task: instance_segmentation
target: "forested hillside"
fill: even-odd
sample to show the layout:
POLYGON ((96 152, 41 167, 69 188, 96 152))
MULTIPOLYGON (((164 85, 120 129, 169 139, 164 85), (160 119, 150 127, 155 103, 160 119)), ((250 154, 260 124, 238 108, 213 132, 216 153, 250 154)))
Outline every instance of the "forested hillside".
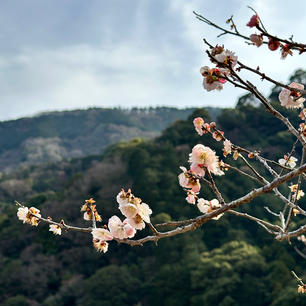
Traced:
MULTIPOLYGON (((276 241, 254 222, 228 214, 217 221, 213 220, 194 232, 159 241, 157 246, 152 243, 141 247, 117 246, 114 241, 106 254, 97 253, 92 246, 91 235, 74 232, 63 233, 60 238, 51 234, 46 224, 41 224, 36 228, 25 225, 16 218, 16 208, 14 200, 39 208, 44 216, 49 216, 58 221, 63 218, 69 224, 86 226, 86 221, 81 218, 80 208, 85 200, 93 196, 104 221, 117 212, 118 208, 115 198, 121 188, 131 187, 135 195, 141 197, 153 210, 152 223, 191 217, 200 214, 195 207, 186 203, 185 194, 179 186, 177 176, 180 172, 179 165, 187 165, 188 154, 196 143, 202 143, 216 149, 218 155, 222 156, 221 147, 208 135, 198 136, 194 130, 192 121, 195 116, 201 116, 209 121, 209 114, 205 109, 198 109, 185 120, 178 120, 163 131, 161 135, 153 140, 136 139, 109 146, 103 154, 35 166, 25 167, 19 171, 3 175, 0 180, 1 213, 0 218, 0 284, 1 306, 26 306, 30 305, 57 306, 141 306, 200 306, 274 306, 305 305, 305 297, 297 292, 297 284, 290 271, 294 269, 298 275, 305 275, 305 261, 292 249, 295 244, 303 251, 303 244, 295 239, 291 243, 276 241)), ((223 110, 217 120, 231 142, 238 142, 246 147, 261 149, 263 155, 276 159, 294 141, 280 122, 272 118, 249 95, 241 98, 236 108, 223 110)), ((230 170, 224 176, 216 178, 216 182, 228 201, 258 186, 256 182, 249 181, 230 170)), ((263 219, 274 218, 261 209, 268 200, 271 207, 279 205, 276 198, 266 195, 257 199, 240 209, 263 219)), ((299 124, 298 110, 284 112, 295 124, 299 124)), ((304 219, 296 215, 294 222, 302 224, 304 219)), ((202 191, 207 199, 212 196, 207 189, 202 191)), ((282 186, 282 191, 287 192, 288 186, 282 186)), ((305 198, 299 201, 304 208, 305 198)), ((277 87, 272 93, 277 96, 277 87)), ((280 108, 276 101, 273 106, 280 108)))
MULTIPOLYGON (((194 108, 181 109, 165 107, 159 107, 157 108, 135 108, 128 110, 118 108, 112 109, 95 108, 84 110, 46 113, 30 118, 24 118, 0 123, 0 171, 9 171, 19 167, 50 162, 56 162, 75 157, 80 157, 97 154, 101 154, 106 147, 111 144, 120 141, 125 141, 137 137, 148 139, 158 136, 163 129, 176 120, 181 119, 186 119, 192 112, 194 108)), ((220 109, 209 108, 209 110, 214 118, 220 113, 220 109)))

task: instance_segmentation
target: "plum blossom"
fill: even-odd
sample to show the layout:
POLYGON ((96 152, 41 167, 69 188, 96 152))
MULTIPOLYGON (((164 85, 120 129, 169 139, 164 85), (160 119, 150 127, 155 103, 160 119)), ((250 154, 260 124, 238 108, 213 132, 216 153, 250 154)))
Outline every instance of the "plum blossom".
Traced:
POLYGON ((136 231, 135 230, 131 225, 129 222, 122 222, 119 217, 115 216, 113 216, 109 219, 108 223, 108 227, 112 236, 115 238, 121 239, 132 238, 135 234, 136 231))
POLYGON ((252 34, 250 35, 250 39, 254 44, 255 45, 258 47, 260 47, 261 46, 263 42, 263 38, 262 35, 252 34))
POLYGON ((189 156, 190 156, 189 161, 191 164, 190 169, 200 176, 204 176, 205 172, 204 168, 216 175, 222 175, 225 173, 219 169, 219 159, 216 155, 215 152, 208 147, 201 144, 197 144, 192 150, 192 151, 189 156))
POLYGON ((148 204, 144 203, 143 203, 138 206, 138 214, 146 223, 150 223, 150 215, 152 214, 152 210, 150 208, 148 204))
POLYGON ((286 45, 282 45, 281 48, 281 59, 285 59, 286 58, 288 54, 292 56, 293 54, 292 50, 291 49, 291 45, 289 44, 284 44, 286 45))
POLYGON ((232 145, 232 144, 230 140, 226 139, 223 144, 224 144, 223 153, 223 154, 225 157, 230 154, 231 154, 232 150, 231 151, 232 145))
POLYGON ((253 15, 247 24, 247 26, 252 27, 259 25, 259 17, 256 13, 255 15, 253 15))
POLYGON ((189 171, 184 167, 181 166, 180 168, 183 172, 178 176, 180 186, 187 188, 196 193, 198 193, 200 190, 201 186, 199 180, 193 176, 193 172, 189 170, 189 171))
POLYGON ((202 125, 203 127, 204 122, 203 118, 199 117, 198 117, 194 119, 193 122, 195 128, 197 132, 201 137, 203 134, 202 125))
POLYGON ((91 233, 92 233, 93 239, 97 239, 105 241, 109 241, 113 239, 113 237, 111 233, 106 229, 102 228, 94 228, 91 233))
POLYGON ((17 212, 17 216, 19 220, 23 221, 23 223, 25 223, 29 224, 33 226, 37 226, 39 222, 39 218, 41 217, 40 212, 41 211, 34 207, 29 208, 27 207, 20 207, 17 212))
POLYGON ((238 57, 233 54, 235 53, 229 50, 224 50, 224 51, 220 53, 215 55, 215 59, 220 63, 222 63, 226 65, 231 65, 229 66, 234 67, 237 63, 237 61, 238 57))
MULTIPOLYGON (((279 99, 281 103, 281 105, 287 108, 298 108, 303 107, 303 103, 305 100, 305 98, 302 98, 300 92, 292 91, 285 88, 283 88, 279 95, 279 99)), ((289 86, 297 89, 304 90, 304 85, 294 82, 292 82, 289 86)))
POLYGON ((134 218, 128 218, 123 221, 126 221, 128 223, 134 228, 138 230, 141 230, 145 228, 145 223, 141 217, 141 216, 137 214, 134 218))
MULTIPOLYGON (((210 213, 217 209, 221 207, 221 205, 217 199, 214 199, 210 201, 206 200, 202 198, 200 198, 199 200, 198 198, 197 206, 200 211, 205 214, 210 213)), ((217 220, 222 217, 223 213, 211 219, 217 220)))
POLYGON ((132 218, 135 217, 138 211, 137 205, 133 204, 127 203, 129 204, 121 205, 120 204, 119 208, 121 212, 124 216, 128 218, 132 218))
POLYGON ((227 81, 222 76, 226 75, 226 71, 224 69, 220 69, 216 68, 211 69, 207 66, 203 66, 205 67, 201 67, 200 72, 204 78, 203 81, 203 87, 208 91, 215 90, 222 90, 223 88, 222 84, 223 84, 227 81))
POLYGON ((131 189, 128 189, 128 190, 126 193, 124 189, 121 189, 121 190, 118 194, 116 198, 117 201, 119 205, 123 205, 127 204, 131 202, 131 199, 133 196, 131 192, 131 189))
POLYGON ((186 201, 190 204, 195 204, 197 197, 196 193, 192 191, 188 191, 187 194, 186 201))
POLYGON ((221 131, 218 130, 214 132, 212 136, 216 141, 221 141, 223 138, 224 133, 225 132, 221 131))
POLYGON ((93 244, 95 248, 98 252, 101 252, 106 253, 108 250, 108 243, 105 241, 97 239, 93 239, 93 244))
POLYGON ((55 224, 51 224, 50 226, 49 224, 49 231, 53 232, 54 235, 61 235, 61 228, 60 226, 55 224))
POLYGON ((278 49, 280 45, 280 41, 274 38, 270 37, 269 36, 268 47, 271 51, 274 51, 278 49))
POLYGON ((294 168, 296 165, 297 158, 293 157, 294 156, 289 157, 286 155, 284 155, 284 158, 278 160, 279 164, 285 166, 289 166, 290 168, 294 168))

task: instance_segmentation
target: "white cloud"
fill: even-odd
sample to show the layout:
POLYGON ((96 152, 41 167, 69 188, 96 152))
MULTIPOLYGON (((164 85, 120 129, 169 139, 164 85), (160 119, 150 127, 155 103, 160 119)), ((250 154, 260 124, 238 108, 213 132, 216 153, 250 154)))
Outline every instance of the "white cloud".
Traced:
MULTIPOLYGON (((19 21, 15 24, 14 5, 2 8, 2 14, 7 13, 10 18, 5 19, 6 24, 11 22, 13 26, 3 26, 3 38, 10 34, 9 29, 14 29, 14 39, 11 46, 9 39, 6 46, 10 51, 0 49, 0 119, 14 118, 47 110, 82 108, 90 106, 136 106, 169 105, 182 107, 187 106, 234 106, 238 96, 244 92, 226 85, 222 92, 205 92, 202 88, 199 67, 210 63, 204 53, 205 47, 201 39, 205 37, 213 44, 224 43, 226 47, 236 52, 240 59, 254 67, 260 65, 261 69, 273 77, 284 82, 295 69, 304 66, 303 56, 296 56, 280 61, 279 51, 271 52, 265 47, 257 48, 245 45, 243 41, 229 36, 216 37, 220 32, 197 20, 192 13, 193 9, 224 26, 228 17, 233 14, 241 30, 249 35, 253 31, 245 26, 252 13, 245 5, 249 4, 255 8, 265 22, 266 27, 274 33, 287 37, 291 35, 291 31, 296 32, 295 38, 303 40, 306 35, 305 17, 306 13, 304 1, 295 0, 281 4, 275 0, 266 1, 262 0, 254 0, 247 3, 237 0, 222 0, 217 3, 199 0, 175 0, 167 2, 159 0, 153 2, 147 1, 136 1, 132 2, 120 1, 112 4, 98 1, 78 8, 73 2, 67 2, 59 15, 44 12, 43 19, 36 21, 25 15, 25 36, 19 21), (71 22, 78 10, 82 10, 82 14, 75 24, 71 22), (58 30, 57 24, 61 24, 61 31, 58 30), (43 21, 53 15, 52 20, 43 21), (34 33, 31 37, 31 28, 34 33)), ((271 86, 251 77, 267 94, 271 86)), ((48 10, 55 10, 61 4, 55 0, 48 10)), ((29 7, 36 1, 32 0, 27 3, 29 7)), ((45 9, 41 6, 40 13, 45 9)))

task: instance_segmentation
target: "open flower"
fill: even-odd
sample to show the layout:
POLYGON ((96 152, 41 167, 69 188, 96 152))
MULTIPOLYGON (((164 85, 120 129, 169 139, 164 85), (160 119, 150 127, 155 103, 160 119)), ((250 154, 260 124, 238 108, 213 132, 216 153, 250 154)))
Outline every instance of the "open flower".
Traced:
POLYGON ((141 230, 145 228, 145 223, 141 217, 141 216, 137 214, 134 218, 129 218, 124 220, 126 221, 134 228, 138 230, 141 230))
POLYGON ((289 157, 286 155, 285 154, 283 159, 279 159, 278 161, 280 165, 287 166, 291 168, 294 168, 296 165, 297 158, 293 157, 294 156, 289 157))
POLYGON ((188 191, 187 194, 186 201, 190 204, 195 204, 197 197, 196 193, 192 191, 188 191))
POLYGON ((225 157, 230 154, 231 154, 232 150, 231 151, 232 145, 232 144, 230 140, 226 139, 223 144, 224 144, 223 153, 223 154, 225 157))
POLYGON ((50 226, 49 224, 49 231, 53 232, 54 235, 61 235, 61 228, 60 226, 55 224, 51 224, 50 226))
POLYGON ((226 73, 225 69, 221 69, 215 68, 210 69, 208 66, 203 66, 205 67, 201 67, 200 72, 204 78, 203 81, 203 86, 207 91, 218 90, 222 90, 223 88, 222 84, 223 84, 227 81, 223 78, 226 73))
MULTIPOLYGON (((200 179, 195 178, 192 171, 190 169, 188 172, 186 168, 181 166, 180 168, 183 172, 178 177, 180 186, 187 188, 196 193, 198 193, 200 190, 201 186, 199 180, 200 179)), ((202 170, 201 168, 200 170, 202 170)))
POLYGON ((204 122, 203 118, 199 117, 198 117, 194 119, 193 122, 195 128, 198 134, 201 136, 203 135, 203 131, 202 128, 204 124, 204 122))
POLYGON ((138 206, 138 214, 146 223, 150 223, 150 215, 152 214, 152 210, 150 208, 148 204, 144 203, 143 203, 138 206))
MULTIPOLYGON (((279 95, 279 99, 281 103, 281 105, 287 108, 298 108, 303 107, 303 103, 305 100, 305 98, 302 98, 300 92, 292 91, 285 88, 283 88, 279 95)), ((302 90, 304 89, 304 85, 294 82, 292 82, 289 86, 293 88, 294 88, 302 90)))
MULTIPOLYGON (((210 201, 206 200, 202 198, 200 198, 199 200, 198 198, 197 206, 200 211, 205 214, 210 213, 217 209, 221 207, 221 205, 217 199, 214 199, 210 201)), ((222 213, 212 219, 217 220, 222 217, 223 213, 222 213)))
POLYGON ((237 56, 234 55, 234 52, 233 52, 229 50, 224 50, 224 51, 216 55, 215 54, 215 59, 220 63, 227 65, 231 65, 229 66, 234 67, 237 63, 237 56))
POLYGON ((122 222, 119 217, 115 216, 113 216, 109 219, 108 223, 108 227, 112 236, 119 239, 132 238, 135 234, 136 231, 135 230, 129 222, 122 222))
POLYGON ((108 250, 108 243, 105 241, 97 239, 93 239, 93 244, 95 248, 98 252, 101 252, 106 253, 108 250))
POLYGON ((19 220, 23 221, 23 223, 25 223, 29 224, 33 226, 37 226, 39 222, 39 218, 42 216, 38 213, 41 211, 34 207, 29 208, 27 207, 20 207, 17 212, 17 216, 19 220))
POLYGON ((291 45, 289 44, 284 44, 286 45, 282 45, 281 48, 281 59, 285 59, 286 58, 288 54, 292 56, 293 54, 292 50, 291 49, 291 45))
POLYGON ((261 46, 263 42, 263 38, 262 35, 252 34, 250 35, 250 39, 254 44, 255 45, 258 47, 260 47, 261 46))
POLYGON ((102 228, 93 228, 91 234, 92 232, 93 239, 97 239, 105 241, 109 241, 113 239, 113 237, 111 233, 106 229, 102 228))
POLYGON ((189 156, 190 156, 189 161, 191 164, 190 169, 200 176, 204 176, 205 172, 204 168, 216 175, 222 175, 225 173, 219 169, 219 159, 216 155, 215 152, 208 147, 201 144, 197 144, 192 150, 192 151, 189 156))

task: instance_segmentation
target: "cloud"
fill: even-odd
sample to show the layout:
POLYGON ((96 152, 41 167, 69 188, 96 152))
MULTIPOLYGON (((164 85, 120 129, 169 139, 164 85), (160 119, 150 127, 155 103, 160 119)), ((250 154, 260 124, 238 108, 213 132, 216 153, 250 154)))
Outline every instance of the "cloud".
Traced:
MULTIPOLYGON (((234 106, 237 97, 244 92, 228 86, 221 92, 206 93, 201 86, 202 79, 198 69, 202 66, 211 64, 204 53, 205 47, 201 39, 205 37, 213 44, 224 43, 226 47, 236 52, 240 59, 254 67, 260 66, 263 71, 277 79, 285 82, 290 74, 302 65, 302 57, 296 56, 280 62, 278 50, 275 54, 262 47, 257 49, 229 36, 216 37, 220 32, 196 20, 192 12, 194 10, 223 25, 228 17, 233 13, 240 28, 248 35, 253 31, 244 26, 252 13, 237 0, 219 1, 217 6, 212 2, 197 0, 184 1, 180 0, 167 1, 159 0, 154 1, 136 0, 132 2, 121 0, 114 2, 94 0, 89 2, 78 0, 42 2, 38 0, 20 1, 12 0, 0 2, 0 25, 2 29, 0 36, 0 111, 0 120, 14 118, 48 110, 83 108, 90 106, 112 107, 117 106, 129 107, 134 106, 168 105, 181 107, 190 106, 234 106)), ((269 8, 264 0, 252 0, 249 4, 259 11, 269 30, 287 37, 291 35, 290 31, 297 31, 296 39, 305 39, 305 5, 303 1, 293 0, 287 4, 280 5, 274 0, 269 1, 269 8), (294 14, 289 13, 294 7, 294 14)), ((262 83, 259 79, 246 75, 267 93, 272 85, 262 83)))

